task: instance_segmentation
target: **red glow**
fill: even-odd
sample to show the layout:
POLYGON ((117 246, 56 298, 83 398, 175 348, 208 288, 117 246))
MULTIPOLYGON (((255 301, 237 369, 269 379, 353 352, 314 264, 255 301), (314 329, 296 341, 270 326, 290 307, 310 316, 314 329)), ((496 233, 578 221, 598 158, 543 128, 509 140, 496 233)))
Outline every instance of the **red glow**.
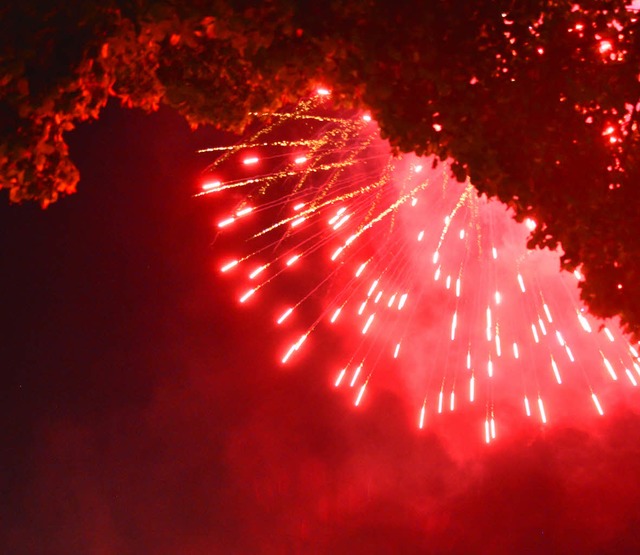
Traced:
MULTIPOLYGON (((542 424, 572 418, 571 409, 582 415, 601 411, 591 394, 603 394, 620 375, 626 376, 624 387, 635 388, 627 370, 637 363, 618 330, 601 332, 585 313, 577 312, 579 272, 558 274, 558 254, 525 250, 526 236, 538 226, 531 217, 518 226, 499 205, 478 198, 470 186, 449 181, 446 168, 431 171, 431 161, 407 155, 390 163, 382 142, 362 148, 360 158, 351 159, 352 145, 371 140, 361 114, 349 119, 320 119, 313 138, 319 153, 305 161, 304 181, 289 180, 291 170, 276 168, 252 181, 245 202, 257 207, 273 183, 289 183, 266 208, 270 215, 261 216, 265 229, 256 236, 255 252, 247 251, 242 260, 269 252, 272 258, 249 275, 251 279, 276 262, 278 270, 260 285, 261 295, 288 296, 287 289, 308 290, 289 300, 296 307, 297 321, 308 327, 300 340, 287 348, 281 361, 294 364, 300 345, 311 334, 322 334, 323 321, 337 326, 345 354, 336 352, 337 364, 346 365, 354 404, 360 405, 366 388, 388 388, 401 392, 417 411, 421 428, 431 421, 429 414, 442 413, 446 398, 449 412, 475 414, 473 407, 492 407, 485 420, 485 441, 494 442, 499 420, 513 417, 515 404, 523 418, 531 415, 530 398, 542 424), (278 287, 284 271, 303 257, 316 276, 313 283, 278 287), (348 362, 369 357, 367 379, 361 382, 363 366, 348 362), (460 383, 468 384, 468 392, 454 400, 460 383), (322 301, 319 315, 306 306, 322 301), (334 137, 349 136, 349 147, 334 137), (562 395, 574 395, 567 403, 562 395)), ((280 325, 293 313, 291 308, 273 317, 280 325)), ((252 148, 251 139, 234 156, 242 158, 244 149, 252 148)), ((611 138, 615 127, 608 126, 602 134, 611 138)), ((240 302, 249 298, 257 289, 249 289, 240 302)), ((345 374, 341 373, 334 385, 342 385, 345 374)), ((298 165, 301 159, 289 157, 289 164, 298 165)), ((274 128, 272 140, 278 140, 278 130, 274 128)))

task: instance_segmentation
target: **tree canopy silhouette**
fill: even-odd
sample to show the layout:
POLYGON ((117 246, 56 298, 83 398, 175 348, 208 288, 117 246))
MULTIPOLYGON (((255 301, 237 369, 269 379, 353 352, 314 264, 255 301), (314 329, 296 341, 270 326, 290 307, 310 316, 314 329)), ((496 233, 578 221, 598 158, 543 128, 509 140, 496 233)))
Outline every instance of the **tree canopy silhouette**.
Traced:
POLYGON ((239 131, 256 111, 274 110, 307 94, 320 84, 330 87, 337 104, 368 107, 393 148, 452 160, 452 172, 461 180, 469 177, 478 190, 513 207, 516 219, 531 218, 537 222, 528 246, 562 248, 562 263, 567 270, 581 269, 581 295, 592 313, 603 318, 619 316, 625 330, 640 335, 640 214, 636 195, 640 176, 638 114, 640 95, 640 39, 636 14, 621 0, 537 0, 419 1, 353 0, 311 4, 297 0, 196 0, 186 3, 163 0, 67 0, 43 8, 40 2, 25 0, 0 9, 0 187, 8 189, 11 201, 36 200, 44 206, 75 190, 80 176, 69 156, 64 134, 81 121, 98 117, 110 96, 126 105, 154 111, 162 102, 181 112, 192 125, 208 124, 239 131))

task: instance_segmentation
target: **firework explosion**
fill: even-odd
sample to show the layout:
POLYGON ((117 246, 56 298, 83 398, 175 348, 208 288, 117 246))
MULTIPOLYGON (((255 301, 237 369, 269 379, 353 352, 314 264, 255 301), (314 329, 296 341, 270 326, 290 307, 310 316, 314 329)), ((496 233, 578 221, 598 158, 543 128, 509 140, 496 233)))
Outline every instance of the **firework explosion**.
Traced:
MULTIPOLYGON (((411 155, 392 157, 371 117, 331 111, 328 91, 320 89, 317 96, 300 103, 293 111, 259 116, 262 125, 239 144, 205 150, 218 156, 208 169, 201 195, 218 194, 234 206, 216 223, 222 234, 240 231, 245 239, 243 254, 221 261, 221 272, 237 275, 245 284, 237 299, 242 304, 250 304, 255 296, 274 294, 274 281, 288 280, 286 288, 290 303, 272 316, 275 325, 298 334, 282 349, 281 362, 290 365, 311 335, 324 326, 332 327, 349 340, 351 355, 335 364, 334 387, 348 391, 356 407, 365 403, 367 389, 378 380, 401 383, 415 407, 418 428, 464 405, 480 407, 484 441, 496 439, 498 423, 519 413, 543 425, 567 412, 563 396, 579 399, 577 412, 603 415, 608 398, 636 388, 640 377, 638 354, 614 324, 605 326, 589 317, 578 301, 577 284, 581 274, 560 273, 558 254, 525 250, 526 237, 536 222, 515 223, 503 205, 478 197, 470 183, 461 184, 449 179, 447 165, 411 155), (302 278, 299 266, 312 268, 302 278)), ((285 295, 282 286, 275 291, 277 306, 285 295)))

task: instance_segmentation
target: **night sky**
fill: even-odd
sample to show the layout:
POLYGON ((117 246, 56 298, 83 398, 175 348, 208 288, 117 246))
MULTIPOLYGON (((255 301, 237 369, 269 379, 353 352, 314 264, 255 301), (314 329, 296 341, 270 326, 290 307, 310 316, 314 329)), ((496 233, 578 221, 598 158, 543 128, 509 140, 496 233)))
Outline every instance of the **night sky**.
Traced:
POLYGON ((195 199, 205 161, 195 150, 223 140, 222 134, 206 129, 192 133, 182 119, 167 110, 150 115, 110 105, 98 122, 84 125, 70 136, 71 151, 82 175, 79 192, 44 211, 33 205, 9 206, 5 194, 0 202, 2 306, 0 428, 0 552, 14 555, 242 554, 513 553, 640 553, 640 416, 627 406, 611 407, 605 418, 545 427, 528 427, 488 446, 442 435, 442 429, 418 432, 413 410, 401 394, 383 390, 371 394, 366 410, 356 411, 329 387, 325 348, 287 370, 276 362, 281 339, 260 315, 261 307, 238 309, 233 284, 219 275, 213 198, 195 199))

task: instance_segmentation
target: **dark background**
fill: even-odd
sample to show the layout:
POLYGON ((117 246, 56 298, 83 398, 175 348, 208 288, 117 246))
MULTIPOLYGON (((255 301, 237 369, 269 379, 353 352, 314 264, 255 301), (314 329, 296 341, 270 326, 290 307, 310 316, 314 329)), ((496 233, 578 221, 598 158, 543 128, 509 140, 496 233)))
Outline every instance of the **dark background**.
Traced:
POLYGON ((5 196, 0 204, 1 367, 0 418, 0 552, 15 555, 313 553, 640 553, 640 418, 629 407, 610 410, 605 419, 569 427, 528 428, 488 447, 453 440, 433 431, 417 433, 404 399, 390 392, 372 393, 368 409, 356 413, 329 388, 322 350, 289 371, 276 364, 275 333, 260 317, 261 305, 239 311, 232 283, 219 277, 215 230, 216 200, 195 197, 206 161, 194 151, 229 138, 207 128, 193 133, 178 116, 168 111, 147 115, 110 105, 98 123, 84 125, 71 135, 72 154, 82 174, 80 192, 43 211, 33 205, 9 206, 5 196))

